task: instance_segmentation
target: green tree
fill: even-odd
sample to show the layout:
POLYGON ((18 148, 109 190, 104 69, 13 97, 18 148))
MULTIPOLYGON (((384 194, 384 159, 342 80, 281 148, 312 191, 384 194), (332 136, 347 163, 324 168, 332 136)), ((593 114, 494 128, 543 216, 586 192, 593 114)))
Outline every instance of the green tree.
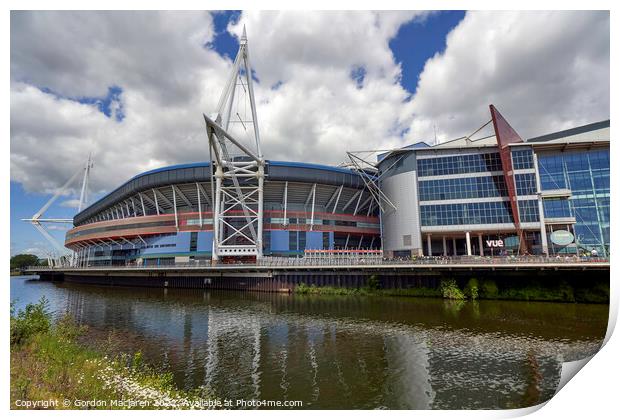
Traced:
POLYGON ((39 259, 36 255, 28 254, 19 254, 14 256, 10 260, 10 267, 12 271, 26 268, 27 266, 38 265, 39 259))

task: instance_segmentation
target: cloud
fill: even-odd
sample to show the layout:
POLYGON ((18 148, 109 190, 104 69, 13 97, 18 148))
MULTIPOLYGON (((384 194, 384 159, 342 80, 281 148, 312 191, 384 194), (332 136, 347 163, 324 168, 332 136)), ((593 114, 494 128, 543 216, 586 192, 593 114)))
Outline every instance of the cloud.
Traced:
POLYGON ((251 58, 260 82, 256 91, 259 104, 258 115, 265 154, 273 159, 290 160, 311 160, 324 163, 337 164, 346 159, 345 151, 396 145, 400 140, 400 133, 409 123, 405 102, 409 94, 400 84, 401 68, 395 61, 388 44, 401 25, 414 19, 423 19, 426 13, 404 12, 244 12, 236 23, 229 25, 229 31, 239 37, 244 26, 248 29, 251 58))
POLYGON ((60 203, 60 206, 64 207, 73 208, 77 209, 79 207, 80 201, 79 199, 68 199, 70 200, 66 200, 60 203))
MULTIPOLYGON (((208 160, 208 148, 200 113, 213 113, 232 62, 208 47, 214 40, 211 14, 192 12, 14 12, 11 16, 11 177, 30 191, 52 192, 82 166, 89 152, 93 152, 95 164, 91 177, 91 188, 97 192, 109 191, 137 173, 162 165, 208 160), (122 109, 122 119, 104 115, 96 98, 105 98, 114 85, 123 91, 110 105, 111 110, 122 109)), ((311 161, 336 164, 344 159, 346 150, 399 142, 399 132, 409 125, 402 104, 409 94, 399 84, 401 69, 394 59, 388 43, 402 24, 424 14, 409 12, 319 12, 305 13, 291 12, 255 13, 245 13, 229 30, 239 36, 243 23, 248 25, 251 56, 258 80, 255 85, 263 150, 266 158, 311 161), (351 77, 355 69, 359 77, 351 77)))
MULTIPOLYGON (((195 12, 12 12, 11 32, 11 179, 21 183, 27 191, 52 193, 84 165, 89 152, 93 153, 95 166, 91 174, 91 192, 109 191, 139 172, 161 165, 206 159, 208 155, 201 113, 215 107, 220 89, 231 63, 204 45, 213 39, 211 14, 195 12), (99 111, 99 104, 81 98, 105 97, 113 86, 119 86, 123 93, 110 103, 110 118, 99 111), (119 110, 123 115, 122 121, 117 118, 119 110)), ((74 192, 80 188, 78 180, 74 186, 74 192)))
POLYGON ((72 227, 67 224, 47 224, 45 229, 59 231, 65 231, 72 227))
POLYGON ((12 256, 20 254, 29 254, 36 255, 40 258, 45 258, 48 256, 52 255, 51 248, 49 244, 43 242, 37 241, 27 241, 23 248, 18 251, 13 252, 12 248, 11 254, 12 256))
MULTIPOLYGON (((488 119, 488 103, 494 103, 522 135, 529 136, 609 117, 609 13, 600 12, 471 12, 449 35, 445 52, 427 61, 414 97, 400 85, 401 69, 388 45, 403 24, 427 16, 420 12, 350 12, 245 12, 227 30, 238 37, 246 24, 256 80, 257 112, 265 158, 335 164, 345 160, 345 151, 397 146, 431 138, 434 123, 442 140, 469 133, 488 119)), ((209 153, 201 113, 213 113, 232 63, 211 48, 215 36, 211 14, 205 12, 12 12, 11 17, 11 179, 22 184, 27 191, 53 192, 83 166, 90 151, 95 165, 91 173, 91 193, 108 192, 142 171, 165 165, 208 160, 209 153), (113 89, 116 93, 109 105, 109 116, 102 113, 101 102, 113 89)), ((79 193, 79 181, 75 183, 73 194, 79 193)))
POLYGON ((469 134, 489 119, 488 105, 493 103, 521 135, 526 138, 609 118, 610 67, 609 62, 609 13, 576 11, 496 12, 468 12, 465 18, 448 36, 446 51, 428 60, 421 75, 417 91, 412 101, 414 115, 409 136, 413 139, 432 139, 435 124, 440 141, 469 134))

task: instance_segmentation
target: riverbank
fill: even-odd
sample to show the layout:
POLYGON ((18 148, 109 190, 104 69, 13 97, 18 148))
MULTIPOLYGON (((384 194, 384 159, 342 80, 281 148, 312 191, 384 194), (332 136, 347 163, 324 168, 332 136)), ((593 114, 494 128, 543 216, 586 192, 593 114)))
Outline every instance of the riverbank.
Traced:
MULTIPOLYGON (((39 303, 27 305, 25 309, 16 314, 11 310, 10 377, 11 409, 45 408, 52 409, 168 409, 212 408, 207 404, 218 404, 217 400, 211 398, 206 389, 202 388, 189 392, 178 389, 174 384, 172 373, 147 365, 143 360, 142 353, 109 355, 105 353, 105 343, 93 342, 89 345, 84 344, 82 339, 88 334, 87 328, 77 326, 69 315, 54 320, 48 311, 46 302, 43 298, 39 303)), ((110 349, 115 343, 108 343, 110 349)))
POLYGON ((382 288, 379 279, 371 275, 364 287, 354 288, 308 285, 302 283, 293 289, 296 294, 381 296, 430 297, 457 300, 475 300, 479 299, 579 303, 609 303, 609 282, 605 280, 593 279, 586 284, 579 284, 566 280, 554 281, 546 283, 529 279, 522 279, 518 281, 510 281, 498 282, 492 279, 479 280, 474 277, 463 279, 444 278, 434 286, 422 286, 406 288, 382 288))

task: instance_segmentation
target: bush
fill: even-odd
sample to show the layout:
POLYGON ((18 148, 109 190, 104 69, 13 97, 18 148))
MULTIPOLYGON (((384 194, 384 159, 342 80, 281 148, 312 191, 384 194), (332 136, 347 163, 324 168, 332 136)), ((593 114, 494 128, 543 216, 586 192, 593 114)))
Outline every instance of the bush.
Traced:
POLYGON ((576 288, 574 292, 574 296, 576 301, 580 302, 599 303, 608 303, 610 295, 609 283, 603 282, 598 282, 593 285, 589 285, 584 288, 576 288))
POLYGON ((370 276, 367 281, 367 288, 370 290, 378 290, 380 286, 380 283, 377 275, 374 274, 370 276))
POLYGON ((294 291, 296 294, 321 295, 354 295, 367 296, 373 294, 373 290, 368 289, 368 287, 360 288, 352 288, 329 286, 325 286, 319 287, 313 284, 308 287, 305 283, 301 283, 295 287, 294 291))
POLYGON ((462 291, 459 288, 454 279, 445 279, 441 280, 440 287, 442 294, 445 299, 461 300, 465 300, 466 298, 462 291))
POLYGON ((54 334, 67 340, 72 341, 76 340, 79 336, 83 335, 87 330, 87 326, 80 326, 69 313, 66 313, 56 321, 53 330, 54 334))
POLYGON ((309 292, 309 288, 305 283, 301 283, 295 287, 294 292, 300 294, 306 294, 309 292))
POLYGON ((379 293, 383 296, 397 296, 420 297, 433 297, 442 298, 442 292, 439 288, 419 287, 410 287, 412 288, 398 289, 382 289, 379 293))
POLYGON ((464 290, 465 295, 471 299, 471 300, 475 300, 478 298, 479 292, 479 288, 478 281, 477 279, 472 277, 468 282, 464 290))
POLYGON ((498 288, 494 280, 483 280, 480 286, 480 296, 489 299, 498 298, 499 292, 498 288))
POLYGON ((50 330, 51 322, 51 315, 48 309, 48 300, 43 296, 37 304, 29 304, 15 316, 13 307, 11 307, 10 328, 10 345, 18 345, 23 343, 33 336, 40 333, 45 333, 50 330))
POLYGON ((539 284, 532 284, 519 288, 510 288, 503 291, 499 297, 503 299, 533 301, 547 301, 570 302, 574 302, 575 298, 573 288, 565 282, 562 282, 554 287, 544 287, 539 284))

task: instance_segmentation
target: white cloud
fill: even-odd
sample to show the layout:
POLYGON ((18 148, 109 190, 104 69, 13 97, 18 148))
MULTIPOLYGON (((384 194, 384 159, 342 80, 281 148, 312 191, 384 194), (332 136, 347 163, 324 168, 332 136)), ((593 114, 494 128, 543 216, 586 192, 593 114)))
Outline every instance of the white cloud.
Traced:
MULTIPOLYGON (((521 134, 528 136, 609 117, 609 14, 580 12, 472 13, 449 35, 446 52, 427 61, 415 98, 406 103, 409 94, 400 84, 401 66, 396 63, 388 44, 403 23, 426 16, 407 12, 248 12, 228 29, 239 36, 243 25, 247 26, 251 57, 259 82, 255 84, 263 149, 266 158, 337 164, 345 159, 345 151, 396 146, 430 138, 435 123, 441 139, 466 134, 488 119, 488 103, 495 103, 521 134), (352 79, 350 73, 363 67, 365 74, 362 84, 352 79), (411 129, 404 139, 399 133, 411 129)), ((91 187, 94 192, 109 191, 141 171, 170 164, 208 160, 208 149, 201 113, 213 113, 232 62, 204 45, 214 40, 211 15, 201 12, 13 12, 11 16, 11 179, 23 184, 26 190, 52 192, 82 166, 91 151, 96 164, 91 174, 91 187), (125 118, 120 122, 101 113, 95 105, 80 103, 69 98, 105 96, 111 85, 124 89, 119 102, 111 104, 112 112, 121 108, 125 118), (40 88, 46 88, 59 95, 44 92, 40 88)))
POLYGON ((26 248, 20 251, 18 254, 28 254, 40 256, 41 255, 46 255, 47 251, 47 250, 43 248, 33 247, 29 247, 31 248, 26 248))
POLYGON ((46 243, 38 241, 28 241, 24 247, 15 252, 11 251, 11 255, 25 254, 29 254, 36 255, 40 258, 45 258, 51 254, 50 245, 46 243))
MULTIPOLYGON (((201 112, 213 112, 232 62, 203 46, 214 39, 211 15, 203 13, 156 13, 132 12, 78 13, 12 13, 11 176, 29 191, 53 191, 82 166, 89 151, 94 153, 95 165, 91 177, 91 186, 96 191, 110 190, 137 173, 157 166, 209 159, 201 112), (102 114, 95 105, 82 104, 68 98, 105 95, 110 85, 123 88, 121 103, 125 119, 120 123, 102 114), (38 88, 46 88, 61 96, 43 92, 38 88)), ((339 163, 344 159, 346 150, 399 141, 398 132, 409 125, 402 105, 408 94, 398 83, 401 69, 395 62, 388 44, 401 24, 415 17, 413 12, 383 13, 364 12, 340 13, 283 13, 244 13, 239 24, 229 29, 239 33, 243 23, 248 25, 251 56, 260 83, 255 85, 264 153, 267 158, 339 163), (350 75, 355 68, 363 68, 367 74, 360 89, 350 75), (277 90, 270 89, 276 82, 283 82, 277 90)))
POLYGON ((243 14, 238 23, 229 26, 229 30, 240 37, 244 24, 248 30, 251 58, 260 80, 256 95, 260 106, 258 115, 265 154, 273 159, 306 160, 337 164, 346 159, 345 151, 350 150, 374 148, 396 144, 400 141, 399 134, 410 122, 404 102, 409 94, 399 83, 401 68, 395 61, 388 44, 402 24, 415 18, 422 19, 426 14, 407 12, 387 12, 383 13, 357 12, 250 12, 243 14), (351 78, 351 72, 362 67, 366 75, 361 85, 351 78), (281 82, 277 89, 270 88, 281 82))
POLYGON ((65 200, 60 203, 60 206, 65 207, 77 209, 79 207, 80 201, 80 200, 76 198, 77 199, 71 199, 65 200))
MULTIPOLYGON (((91 187, 94 192, 109 191, 140 171, 151 169, 154 164, 168 164, 187 161, 203 160, 208 156, 201 113, 213 108, 217 100, 216 95, 231 63, 204 46, 212 37, 212 19, 207 12, 84 12, 13 12, 12 17, 11 37, 11 179, 23 184, 26 190, 52 192, 66 181, 77 170, 84 165, 89 152, 93 152, 95 167, 91 174, 91 187), (110 86, 120 86, 123 90, 121 98, 125 120, 119 122, 102 114, 95 105, 84 104, 68 98, 105 96, 110 86), (60 96, 42 92, 40 88, 49 89, 60 96)), ((112 112, 118 111, 119 103, 111 103, 112 112)))
POLYGON ((521 135, 526 138, 609 118, 609 12, 558 11, 550 12, 497 12, 469 12, 461 23, 448 35, 446 51, 427 61, 419 82, 418 89, 412 101, 414 116, 411 126, 410 139, 432 139, 434 123, 441 141, 469 134, 490 118, 488 105, 493 103, 521 135))

